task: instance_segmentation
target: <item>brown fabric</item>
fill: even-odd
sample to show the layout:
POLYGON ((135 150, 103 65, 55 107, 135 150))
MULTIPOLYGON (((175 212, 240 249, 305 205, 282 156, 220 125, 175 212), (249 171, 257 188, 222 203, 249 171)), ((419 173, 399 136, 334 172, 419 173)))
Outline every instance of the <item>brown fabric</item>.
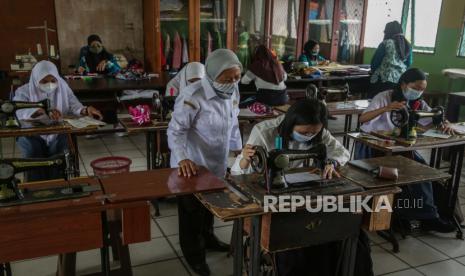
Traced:
POLYGON ((380 166, 379 169, 378 177, 381 178, 391 180, 397 180, 399 175, 398 174, 398 169, 389 167, 380 166))
POLYGON ((270 50, 263 45, 259 45, 256 49, 251 63, 248 68, 253 74, 267 82, 273 83, 277 85, 283 81, 285 72, 282 66, 277 59, 273 55, 270 50))

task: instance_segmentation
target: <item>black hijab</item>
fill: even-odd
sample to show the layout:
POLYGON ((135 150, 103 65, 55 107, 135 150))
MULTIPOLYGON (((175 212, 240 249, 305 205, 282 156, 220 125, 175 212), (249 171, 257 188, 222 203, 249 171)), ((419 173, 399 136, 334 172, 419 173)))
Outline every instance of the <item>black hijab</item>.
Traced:
MULTIPOLYGON (((411 68, 407 70, 401 75, 401 76, 392 94, 391 101, 399 101, 397 102, 408 101, 405 97, 401 88, 401 84, 404 83, 406 84, 414 82, 421 80, 426 80, 426 76, 424 72, 417 68, 411 68)), ((409 102, 409 106, 414 110, 416 110, 422 106, 423 105, 423 101, 420 97, 419 99, 412 101, 409 102)))
POLYGON ((396 50, 401 60, 405 60, 409 55, 411 50, 411 46, 409 42, 408 42, 403 34, 403 32, 401 24, 397 21, 393 21, 386 24, 384 32, 385 33, 384 38, 384 40, 391 39, 393 40, 396 46, 396 50))
MULTIPOLYGON (((107 52, 105 48, 103 48, 101 52, 97 54, 93 53, 89 50, 86 55, 86 60, 87 66, 88 66, 91 73, 97 73, 97 65, 103 60, 108 60, 112 59, 113 55, 108 52, 107 52)), ((87 40, 88 44, 88 48, 94 41, 102 42, 101 38, 97 35, 94 34, 89 36, 87 40)))
POLYGON ((304 53, 310 61, 311 60, 316 60, 317 58, 317 56, 312 53, 315 46, 319 44, 317 41, 313 40, 308 40, 304 45, 304 53))

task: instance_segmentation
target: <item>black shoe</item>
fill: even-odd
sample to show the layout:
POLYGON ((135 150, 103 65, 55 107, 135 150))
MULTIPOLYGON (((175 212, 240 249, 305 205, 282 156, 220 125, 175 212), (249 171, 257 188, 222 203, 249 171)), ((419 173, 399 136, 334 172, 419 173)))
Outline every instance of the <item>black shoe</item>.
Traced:
POLYGON ((206 249, 219 252, 229 252, 230 248, 230 245, 223 242, 219 240, 216 236, 212 235, 211 238, 207 239, 206 242, 206 249))
POLYGON ((453 232, 457 229, 456 228, 453 224, 440 218, 436 218, 436 219, 423 220, 421 221, 422 225, 422 229, 428 231, 434 231, 442 233, 448 233, 453 232))
POLYGON ((197 274, 201 276, 209 276, 211 272, 210 271, 209 267, 205 262, 203 263, 193 264, 189 264, 190 268, 197 274))

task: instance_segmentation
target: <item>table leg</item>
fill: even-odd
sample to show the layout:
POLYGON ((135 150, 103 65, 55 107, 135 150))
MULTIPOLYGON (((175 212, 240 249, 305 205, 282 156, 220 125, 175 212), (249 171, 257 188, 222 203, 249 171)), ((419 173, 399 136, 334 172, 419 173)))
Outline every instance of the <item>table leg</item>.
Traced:
POLYGON ((442 149, 440 148, 435 148, 431 150, 430 165, 430 167, 434 168, 439 169, 440 167, 442 156, 442 149))
POLYGON ((456 237, 459 239, 463 239, 463 234, 462 229, 459 222, 455 218, 454 214, 458 196, 458 192, 460 183, 461 172, 463 164, 463 158, 465 149, 465 145, 460 145, 458 146, 454 146, 450 148, 451 154, 451 160, 449 172, 452 176, 449 182, 447 193, 449 197, 449 202, 448 206, 449 210, 449 218, 456 224, 457 228, 457 233, 456 237))
POLYGON ((259 274, 260 267, 261 245, 261 216, 252 216, 251 221, 250 242, 251 240, 250 252, 249 275, 252 276, 258 276, 259 274))
POLYGON ((74 160, 75 174, 74 172, 75 177, 79 177, 80 175, 80 164, 79 155, 78 140, 76 135, 72 134, 71 135, 71 140, 73 144, 73 148, 70 152, 74 154, 74 160))
POLYGON ((233 229, 234 249, 234 257, 233 264, 234 262, 233 272, 233 276, 241 276, 243 271, 243 249, 244 251, 243 244, 243 218, 239 218, 234 221, 233 229))
POLYGON ((152 142, 151 144, 152 138, 152 132, 148 131, 150 132, 146 132, 146 154, 147 166, 147 170, 151 170, 152 168, 152 161, 151 150, 152 142))
POLYGON ((351 130, 352 119, 352 115, 351 114, 347 114, 345 117, 344 131, 343 142, 344 147, 349 148, 349 141, 350 141, 347 136, 347 132, 348 134, 351 130))
POLYGON ((110 274, 110 265, 109 252, 108 243, 109 245, 108 239, 109 231, 108 226, 107 215, 105 211, 104 210, 101 214, 102 232, 102 238, 103 245, 101 249, 100 248, 101 254, 101 263, 102 275, 105 276, 109 276, 110 274))

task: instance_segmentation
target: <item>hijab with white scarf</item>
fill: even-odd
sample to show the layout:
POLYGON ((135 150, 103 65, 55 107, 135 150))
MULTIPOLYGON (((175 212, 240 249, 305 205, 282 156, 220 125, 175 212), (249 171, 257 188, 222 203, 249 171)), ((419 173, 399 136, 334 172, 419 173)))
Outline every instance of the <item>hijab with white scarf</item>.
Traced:
POLYGON ((205 67, 202 63, 196 62, 191 62, 184 66, 173 79, 168 82, 166 89, 165 96, 178 96, 180 91, 182 91, 185 87, 189 85, 189 80, 194 79, 200 79, 204 78, 205 74, 205 67))
MULTIPOLYGON (((28 83, 18 88, 15 92, 14 101, 38 102, 48 98, 52 108, 60 111, 63 116, 68 115, 80 116, 82 109, 85 108, 79 101, 74 94, 64 79, 60 77, 56 66, 51 61, 40 61, 33 67, 30 78, 28 83), (49 75, 54 77, 56 79, 57 87, 53 92, 48 93, 40 89, 40 81, 49 75)), ((31 117, 37 110, 35 107, 30 109, 21 109, 16 112, 18 119, 31 119, 31 117)), ((49 143, 52 140, 56 138, 56 135, 42 135, 41 137, 49 143)))
POLYGON ((238 82, 233 83, 229 84, 223 84, 216 82, 216 79, 226 70, 234 68, 240 69, 242 71, 243 67, 236 54, 232 51, 228 49, 217 49, 210 54, 207 58, 205 64, 205 68, 208 81, 212 87, 219 97, 226 99, 230 98, 234 91, 234 89, 238 90, 238 82), (232 85, 233 89, 229 89, 232 85))

